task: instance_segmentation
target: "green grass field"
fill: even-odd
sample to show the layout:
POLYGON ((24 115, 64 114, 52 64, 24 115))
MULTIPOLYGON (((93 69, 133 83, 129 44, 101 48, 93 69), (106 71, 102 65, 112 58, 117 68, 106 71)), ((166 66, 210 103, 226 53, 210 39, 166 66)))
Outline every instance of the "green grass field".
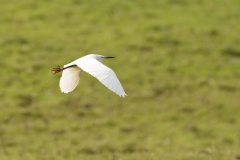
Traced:
POLYGON ((27 0, 0 0, 0 77, 0 160, 7 160, 240 160, 240 35, 240 0, 137 0, 133 1, 123 0, 108 0, 104 1, 96 0, 60 0, 56 1, 50 0, 35 1, 27 0), (85 72, 79 85, 71 94, 61 94, 59 87, 59 81, 61 74, 52 75, 51 69, 59 65, 63 65, 89 53, 115 56, 115 59, 105 60, 104 63, 115 71, 128 95, 124 100, 106 88, 94 78, 85 72))

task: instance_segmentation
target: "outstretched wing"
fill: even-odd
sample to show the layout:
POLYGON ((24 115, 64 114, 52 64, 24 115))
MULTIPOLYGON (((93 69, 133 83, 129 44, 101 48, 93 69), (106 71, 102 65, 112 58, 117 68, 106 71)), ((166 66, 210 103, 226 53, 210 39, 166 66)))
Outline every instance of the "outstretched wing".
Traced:
MULTIPOLYGON (((68 68, 64 70, 63 69, 62 77, 60 79, 60 83, 59 83, 61 91, 64 93, 68 93, 74 90, 78 84, 81 77, 82 72, 83 72, 79 67, 75 66, 73 67, 68 68)), ((69 66, 67 65, 63 66, 65 67, 69 66)))
POLYGON ((75 61, 75 64, 84 71, 90 74, 96 78, 109 89, 116 93, 117 94, 121 97, 125 97, 126 95, 122 86, 116 75, 113 70, 102 64, 102 63, 95 59, 91 58, 82 58, 75 61))

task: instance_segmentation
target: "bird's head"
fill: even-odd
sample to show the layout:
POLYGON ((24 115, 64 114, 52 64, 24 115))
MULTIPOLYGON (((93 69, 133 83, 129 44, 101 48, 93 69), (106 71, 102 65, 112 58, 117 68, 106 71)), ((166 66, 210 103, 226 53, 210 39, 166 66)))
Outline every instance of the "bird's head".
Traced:
POLYGON ((112 56, 106 56, 95 54, 90 54, 87 56, 90 56, 96 59, 101 62, 102 62, 102 60, 110 58, 116 58, 112 56))

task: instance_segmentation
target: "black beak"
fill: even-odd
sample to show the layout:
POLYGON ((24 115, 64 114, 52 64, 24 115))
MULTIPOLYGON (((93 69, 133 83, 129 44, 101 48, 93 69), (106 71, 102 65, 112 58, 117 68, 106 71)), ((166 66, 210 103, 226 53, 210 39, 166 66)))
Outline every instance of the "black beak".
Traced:
POLYGON ((101 58, 114 58, 116 57, 110 56, 104 56, 101 58))

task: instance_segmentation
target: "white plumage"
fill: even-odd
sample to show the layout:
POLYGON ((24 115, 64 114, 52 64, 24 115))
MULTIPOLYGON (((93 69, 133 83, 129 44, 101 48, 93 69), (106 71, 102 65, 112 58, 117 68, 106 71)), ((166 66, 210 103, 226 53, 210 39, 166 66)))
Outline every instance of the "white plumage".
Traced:
POLYGON ((81 76, 83 72, 84 71, 90 74, 96 78, 104 85, 109 89, 116 93, 117 94, 121 97, 125 97, 126 95, 122 86, 116 75, 113 70, 106 66, 102 64, 102 60, 108 58, 114 58, 114 57, 98 55, 94 54, 89 54, 74 61, 66 65, 62 69, 59 67, 52 70, 56 73, 63 71, 62 76, 60 79, 60 88, 63 93, 68 93, 74 90, 78 84, 80 80, 81 76))
MULTIPOLYGON (((75 66, 70 68, 69 68, 63 71, 62 76, 60 79, 60 83, 59 81, 61 91, 64 93, 68 93, 74 90, 78 84, 80 80, 83 70, 82 71, 79 67, 75 66)), ((63 66, 66 67, 66 66, 67 65, 63 66)))

